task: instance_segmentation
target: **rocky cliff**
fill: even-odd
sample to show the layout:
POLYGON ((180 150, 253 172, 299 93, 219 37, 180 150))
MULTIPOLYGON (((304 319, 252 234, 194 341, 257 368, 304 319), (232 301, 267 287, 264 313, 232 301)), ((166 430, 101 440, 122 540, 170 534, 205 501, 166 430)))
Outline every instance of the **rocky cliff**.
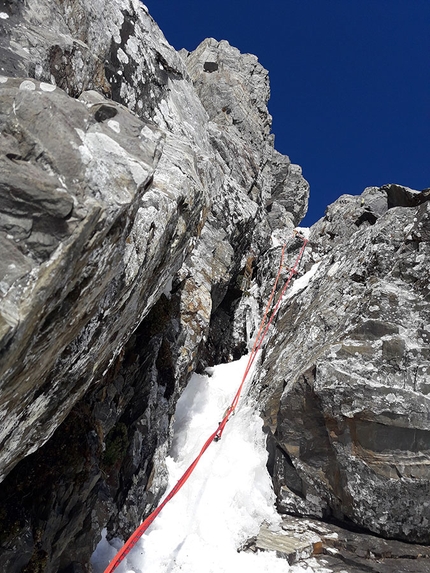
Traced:
POLYGON ((65 571, 85 569, 103 526, 112 534, 126 535, 157 500, 164 488, 164 457, 169 446, 172 416, 177 399, 191 372, 231 351, 227 334, 218 346, 218 332, 231 330, 231 306, 247 286, 254 259, 269 246, 271 233, 289 232, 306 211, 308 187, 298 167, 274 150, 266 104, 269 97, 268 75, 255 56, 242 55, 226 42, 206 41, 192 53, 176 54, 139 1, 51 2, 6 3, 1 21, 1 201, 0 228, 2 247, 0 463, 1 487, 0 542, 5 571, 65 571))
MULTIPOLYGON (((135 0, 29 0, 0 3, 0 246, 0 551, 5 573, 31 572, 68 573, 90 571, 89 558, 104 526, 110 535, 126 536, 159 499, 165 484, 164 458, 168 450, 175 404, 192 371, 245 353, 276 268, 280 242, 287 240, 291 257, 299 246, 290 233, 307 211, 308 186, 299 168, 275 150, 267 104, 269 93, 268 75, 254 55, 242 54, 225 41, 206 40, 193 52, 174 52, 142 3, 135 0)), ((338 200, 312 231, 305 258, 313 276, 283 306, 260 366, 256 386, 269 436, 270 464, 281 511, 349 520, 383 535, 428 543, 429 437, 428 371, 429 301, 428 292, 429 230, 428 195, 393 185, 338 200)))
POLYGON ((387 185, 381 188, 368 188, 358 197, 344 195, 327 209, 326 216, 312 227, 308 255, 309 283, 291 297, 280 315, 275 334, 266 348, 259 383, 271 448, 271 466, 281 511, 351 522, 386 537, 429 543, 430 433, 429 417, 430 341, 429 190, 420 193, 397 185, 387 185))

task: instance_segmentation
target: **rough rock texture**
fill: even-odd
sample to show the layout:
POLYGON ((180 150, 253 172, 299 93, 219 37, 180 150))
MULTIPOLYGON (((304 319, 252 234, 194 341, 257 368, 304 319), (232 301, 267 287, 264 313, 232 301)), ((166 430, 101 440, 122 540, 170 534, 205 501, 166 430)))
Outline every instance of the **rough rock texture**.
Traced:
MULTIPOLYGON (((51 85, 28 80, 8 79, 1 84, 2 131, 1 238, 5 254, 2 261, 1 443, 0 463, 2 478, 24 457, 39 449, 94 383, 105 385, 124 352, 124 346, 181 264, 197 233, 206 199, 202 182, 195 169, 190 148, 185 142, 169 138, 153 125, 149 126, 120 105, 106 100, 94 92, 84 92, 78 102, 51 85), (160 159, 163 165, 162 180, 156 179, 155 170, 160 159), (194 203, 195 209, 184 212, 180 205, 194 203), (189 165, 184 159, 186 152, 191 157, 189 165)), ((101 463, 109 452, 109 432, 124 411, 114 403, 100 417, 84 406, 81 410, 88 415, 86 440, 91 444, 91 455, 101 463)), ((85 469, 89 474, 79 486, 86 497, 100 477, 90 463, 85 469)), ((76 473, 86 455, 81 427, 77 440, 76 473)), ((24 470, 18 467, 5 484, 5 500, 24 470)), ((58 514, 63 514, 62 528, 80 530, 59 503, 58 514)), ((57 456, 37 453, 35 462, 53 472, 52 463, 44 459, 57 456)), ((64 504, 72 497, 74 510, 83 500, 66 488, 64 504)), ((58 449, 67 448, 70 456, 75 446, 67 433, 58 449)), ((16 519, 19 512, 14 504, 7 510, 8 520, 16 519)), ((131 389, 126 388, 120 401, 131 400, 131 389)), ((32 497, 35 515, 40 516, 37 499, 32 497)), ((58 533, 50 523, 49 539, 58 533)), ((52 554, 41 540, 42 552, 52 554)), ((38 526, 33 524, 33 539, 38 526)))
MULTIPOLYGON (((0 554, 4 573, 79 573, 90 571, 89 558, 104 526, 113 535, 127 536, 159 499, 166 482, 164 459, 170 445, 172 417, 177 399, 193 370, 244 354, 276 273, 281 243, 287 240, 287 266, 295 259, 302 240, 288 238, 307 210, 308 186, 299 168, 274 149, 268 104, 269 78, 255 56, 241 54, 226 42, 207 39, 193 52, 174 52, 139 0, 8 0, 0 3, 0 554)), ((429 544, 430 496, 429 359, 429 192, 389 185, 365 190, 361 197, 342 196, 313 228, 303 264, 310 274, 296 281, 295 293, 285 302, 262 357, 254 391, 260 397, 268 435, 269 461, 281 511, 351 521, 378 534, 429 544)))
POLYGON ((232 310, 250 283, 255 259, 271 245, 270 236, 287 234, 306 211, 308 188, 299 168, 274 150, 266 104, 269 96, 268 75, 254 56, 242 55, 227 43, 207 39, 195 52, 178 54, 170 47, 142 4, 136 0, 72 1, 29 0, 25 3, 2 3, 0 23, 0 242, 2 255, 0 265, 0 441, 0 554, 4 572, 72 572, 89 570, 89 558, 105 525, 111 535, 127 536, 159 498, 165 483, 164 459, 170 443, 171 423, 175 403, 191 372, 230 351, 232 310), (222 349, 216 343, 219 331, 225 332, 222 349), (216 98, 209 97, 216 84, 216 98))
POLYGON ((313 277, 282 308, 274 335, 266 349, 260 381, 271 453, 270 465, 281 511, 349 521, 383 536, 430 544, 430 397, 430 282, 429 259, 430 206, 428 190, 421 193, 396 185, 388 185, 381 188, 367 188, 360 197, 343 196, 327 209, 326 216, 312 227, 307 255, 307 270, 313 263, 313 277))
POLYGON ((410 544, 395 540, 388 540, 351 529, 341 528, 331 523, 323 523, 313 519, 284 516, 280 525, 268 527, 263 525, 258 536, 247 543, 245 551, 268 550, 276 551, 278 556, 298 565, 306 571, 312 570, 316 573, 390 573, 427 573, 430 568, 430 547, 417 544, 410 544))

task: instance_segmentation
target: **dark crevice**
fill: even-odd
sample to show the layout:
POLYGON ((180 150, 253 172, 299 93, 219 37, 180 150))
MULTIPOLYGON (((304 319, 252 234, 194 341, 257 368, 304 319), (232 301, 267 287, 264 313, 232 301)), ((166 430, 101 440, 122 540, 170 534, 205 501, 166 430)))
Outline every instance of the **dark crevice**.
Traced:
POLYGON ((303 492, 302 487, 302 481, 290 457, 286 451, 278 444, 276 446, 277 461, 276 459, 275 463, 277 466, 280 462, 282 465, 283 472, 286 478, 286 484, 291 491, 296 495, 302 499, 306 501, 306 497, 303 492))
POLYGON ((204 71, 210 73, 214 72, 218 70, 218 65, 216 62, 212 62, 206 61, 208 62, 204 62, 204 68, 203 66, 204 71))
POLYGON ((108 119, 110 119, 114 117, 118 114, 118 110, 111 104, 112 105, 106 104, 101 104, 97 109, 97 110, 94 115, 95 120, 100 123, 108 119))
POLYGON ((416 207, 430 199, 430 192, 428 188, 420 192, 414 192, 402 186, 394 184, 388 184, 380 188, 387 193, 387 199, 388 209, 396 207, 416 207))
POLYGON ((378 218, 375 214, 369 211, 363 211, 359 218, 355 221, 355 226, 359 227, 364 223, 366 222, 370 224, 370 225, 374 225, 376 222, 378 218))

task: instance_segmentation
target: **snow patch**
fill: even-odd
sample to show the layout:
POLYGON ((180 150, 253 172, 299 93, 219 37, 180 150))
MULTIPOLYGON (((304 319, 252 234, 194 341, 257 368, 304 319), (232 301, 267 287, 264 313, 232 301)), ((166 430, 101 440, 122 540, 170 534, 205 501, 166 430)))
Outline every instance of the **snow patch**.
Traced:
POLYGON ((285 300, 289 299, 294 295, 303 290, 307 287, 317 272, 321 263, 321 260, 312 266, 310 270, 301 277, 296 279, 291 287, 288 291, 285 300))
MULTIPOLYGON (((190 478, 179 492, 166 506, 148 531, 118 568, 117 573, 215 573, 232 573, 245 570, 249 573, 284 573, 288 568, 286 561, 278 558, 272 553, 245 553, 236 551, 250 537, 256 535, 263 521, 278 525, 279 519, 274 508, 274 497, 270 477, 266 469, 267 454, 261 420, 253 404, 243 399, 236 413, 229 421, 220 441, 211 445, 204 455, 190 478)), ((241 360, 212 368, 211 376, 194 375, 178 402, 175 417, 173 445, 167 463, 169 474, 169 492, 199 452, 206 438, 212 433, 223 416, 225 408, 230 404, 239 385, 248 360, 246 355, 241 360)), ((117 540, 107 543, 105 533, 92 558, 94 573, 101 573, 122 543, 117 540)))
POLYGON ((308 239, 309 239, 310 235, 310 228, 308 227, 296 227, 294 230, 305 238, 308 239))
POLYGON ((45 92, 51 92, 55 90, 56 89, 56 85, 44 82, 41 82, 40 85, 40 89, 45 92))

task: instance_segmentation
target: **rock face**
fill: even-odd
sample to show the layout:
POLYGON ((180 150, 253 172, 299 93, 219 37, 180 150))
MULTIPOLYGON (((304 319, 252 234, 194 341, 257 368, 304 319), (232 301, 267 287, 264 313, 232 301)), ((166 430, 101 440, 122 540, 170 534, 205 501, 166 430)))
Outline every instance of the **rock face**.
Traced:
MULTIPOLYGON (((276 551, 277 556, 301 567, 298 571, 312 571, 324 573, 389 573, 393 571, 397 573, 427 573, 430 565, 430 546, 406 543, 396 540, 388 540, 375 536, 339 527, 333 524, 306 518, 301 518, 285 515, 279 526, 268 527, 263 525, 257 537, 250 540, 244 551, 268 550, 276 551)), ((294 566, 291 571, 297 571, 294 566)))
MULTIPOLYGON (((192 371, 242 355, 255 332, 255 320, 265 303, 278 264, 279 244, 287 241, 287 256, 294 259, 302 241, 290 235, 307 210, 308 186, 299 168, 274 149, 268 104, 269 77, 254 55, 242 54, 225 41, 206 40, 193 52, 172 50, 143 4, 136 0, 31 0, 2 3, 0 24, 0 555, 4 573, 89 573, 89 558, 105 526, 109 536, 127 536, 159 500, 166 482, 164 460, 170 444, 174 406, 192 371)), ((429 195, 395 185, 368 189, 359 197, 345 196, 329 207, 325 218, 313 227, 305 258, 307 277, 296 279, 295 292, 284 304, 260 363, 254 392, 259 395, 269 439, 270 465, 281 511, 351 521, 380 535, 429 543, 429 322, 429 195)))
POLYGON ((2 256, 0 266, 0 442, 0 552, 4 572, 85 572, 103 526, 113 535, 127 536, 162 494, 165 481, 164 458, 169 446, 174 405, 191 372, 230 352, 243 353, 244 347, 232 342, 231 314, 251 278, 254 260, 271 245, 270 236, 288 233, 306 211, 308 188, 299 168, 274 150, 266 104, 269 96, 268 75, 254 56, 242 55, 227 43, 207 39, 195 52, 178 54, 170 47, 143 5, 136 0, 79 1, 31 0, 25 3, 5 3, 0 21, 0 240, 2 256), (222 346, 216 343, 219 330, 226 331, 222 346))
POLYGON ((349 521, 383 536, 429 544, 430 497, 430 381, 429 326, 430 322, 429 223, 430 204, 428 190, 421 193, 396 185, 368 189, 360 197, 344 196, 329 207, 325 216, 311 229, 307 268, 312 264, 313 278, 285 304, 263 361, 264 371, 260 379, 272 454, 270 462, 281 511, 349 521))

